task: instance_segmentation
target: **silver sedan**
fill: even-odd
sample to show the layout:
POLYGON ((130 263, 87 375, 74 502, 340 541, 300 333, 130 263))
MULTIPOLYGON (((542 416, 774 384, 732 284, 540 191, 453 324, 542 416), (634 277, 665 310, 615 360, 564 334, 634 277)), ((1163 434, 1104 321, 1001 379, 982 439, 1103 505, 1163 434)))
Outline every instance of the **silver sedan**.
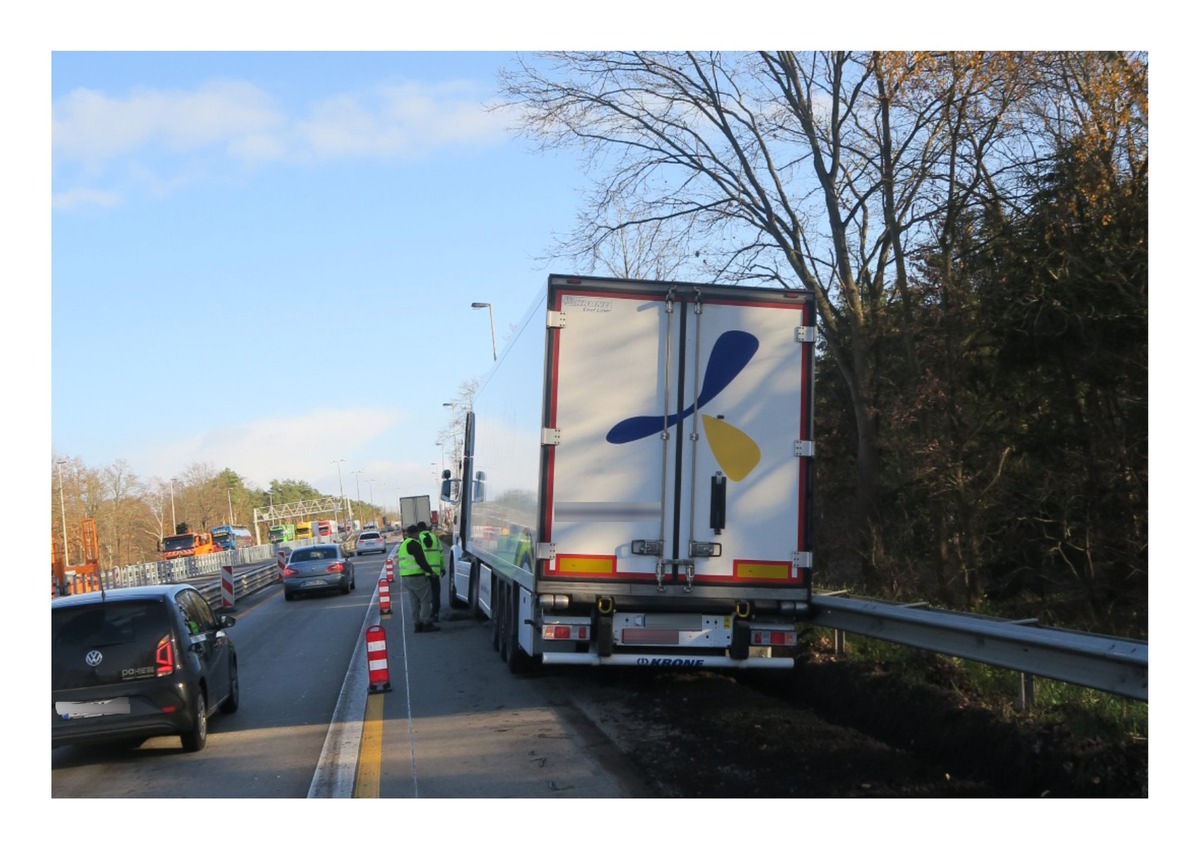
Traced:
POLYGON ((355 544, 355 552, 356 556, 362 556, 368 554, 382 554, 386 552, 386 545, 380 533, 373 531, 364 531, 359 535, 355 544))
POLYGON ((355 588, 354 568, 342 554, 337 544, 323 544, 297 548, 292 551, 283 572, 283 579, 285 600, 291 601, 299 592, 318 592, 336 589, 345 595, 355 588))

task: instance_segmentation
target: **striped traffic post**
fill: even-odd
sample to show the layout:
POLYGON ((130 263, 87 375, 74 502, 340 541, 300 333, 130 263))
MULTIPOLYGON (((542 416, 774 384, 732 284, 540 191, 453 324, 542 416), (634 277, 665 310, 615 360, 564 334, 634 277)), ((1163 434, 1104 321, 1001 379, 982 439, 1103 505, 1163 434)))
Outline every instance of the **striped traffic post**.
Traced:
POLYGON ((280 580, 282 581, 288 557, 288 553, 284 550, 280 550, 277 555, 277 563, 280 580))
POLYGON ((391 690, 390 679, 388 671, 388 662, 386 640, 386 633, 383 627, 379 625, 369 626, 366 633, 366 641, 369 681, 369 693, 387 692, 391 690))
POLYGON ((385 561, 386 577, 387 582, 391 583, 394 579, 394 556, 388 556, 385 561))
POLYGON ((222 565, 221 574, 221 588, 222 608, 227 609, 233 609, 235 600, 233 574, 233 568, 231 564, 222 565))
POLYGON ((379 606, 381 614, 391 614, 390 588, 386 578, 381 578, 378 583, 379 591, 379 606))

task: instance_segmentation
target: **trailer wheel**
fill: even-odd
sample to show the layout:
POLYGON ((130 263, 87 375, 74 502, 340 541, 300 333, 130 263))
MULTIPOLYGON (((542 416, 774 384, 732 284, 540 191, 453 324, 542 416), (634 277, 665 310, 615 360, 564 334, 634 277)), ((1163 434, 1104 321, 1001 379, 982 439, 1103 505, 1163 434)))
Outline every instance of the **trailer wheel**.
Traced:
POLYGON ((509 659, 510 649, 510 637, 511 625, 509 599, 509 584, 505 581, 501 581, 499 585, 500 593, 500 599, 493 604, 497 609, 498 633, 498 649, 501 660, 507 663, 509 659))
POLYGON ((500 651, 500 620, 502 613, 503 606, 501 602, 502 582, 493 576, 492 581, 491 606, 490 616, 492 628, 492 646, 494 650, 500 651))

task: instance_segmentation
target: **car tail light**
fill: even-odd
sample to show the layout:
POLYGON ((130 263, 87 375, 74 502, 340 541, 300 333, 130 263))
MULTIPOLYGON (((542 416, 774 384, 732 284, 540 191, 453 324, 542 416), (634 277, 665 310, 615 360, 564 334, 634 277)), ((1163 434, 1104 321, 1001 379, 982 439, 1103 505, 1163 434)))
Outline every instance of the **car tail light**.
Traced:
POLYGON ((336 573, 345 571, 345 564, 341 561, 335 561, 328 566, 326 570, 327 573, 336 573))
POLYGON ((299 575, 299 571, 294 568, 289 566, 286 566, 283 571, 283 577, 295 577, 299 575))
POLYGON ((176 667, 175 658, 175 643, 173 637, 169 634, 161 638, 157 645, 155 652, 155 665, 156 677, 162 677, 173 673, 176 667))

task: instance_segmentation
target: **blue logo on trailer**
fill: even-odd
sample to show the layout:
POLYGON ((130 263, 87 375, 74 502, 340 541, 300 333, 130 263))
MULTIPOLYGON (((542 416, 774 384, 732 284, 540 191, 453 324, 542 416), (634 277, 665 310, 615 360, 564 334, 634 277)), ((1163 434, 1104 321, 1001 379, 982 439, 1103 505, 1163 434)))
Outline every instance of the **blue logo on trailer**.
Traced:
MULTIPOLYGON (((747 366, 759 347, 758 339, 747 331, 726 331, 716 340, 710 353, 700 393, 695 403, 681 412, 665 416, 634 416, 617 423, 608 433, 606 439, 610 444, 625 444, 659 433, 683 421, 717 397, 747 366)), ((754 440, 732 424, 716 417, 700 414, 706 438, 717 462, 726 476, 735 481, 743 480, 761 460, 761 452, 754 440)))

